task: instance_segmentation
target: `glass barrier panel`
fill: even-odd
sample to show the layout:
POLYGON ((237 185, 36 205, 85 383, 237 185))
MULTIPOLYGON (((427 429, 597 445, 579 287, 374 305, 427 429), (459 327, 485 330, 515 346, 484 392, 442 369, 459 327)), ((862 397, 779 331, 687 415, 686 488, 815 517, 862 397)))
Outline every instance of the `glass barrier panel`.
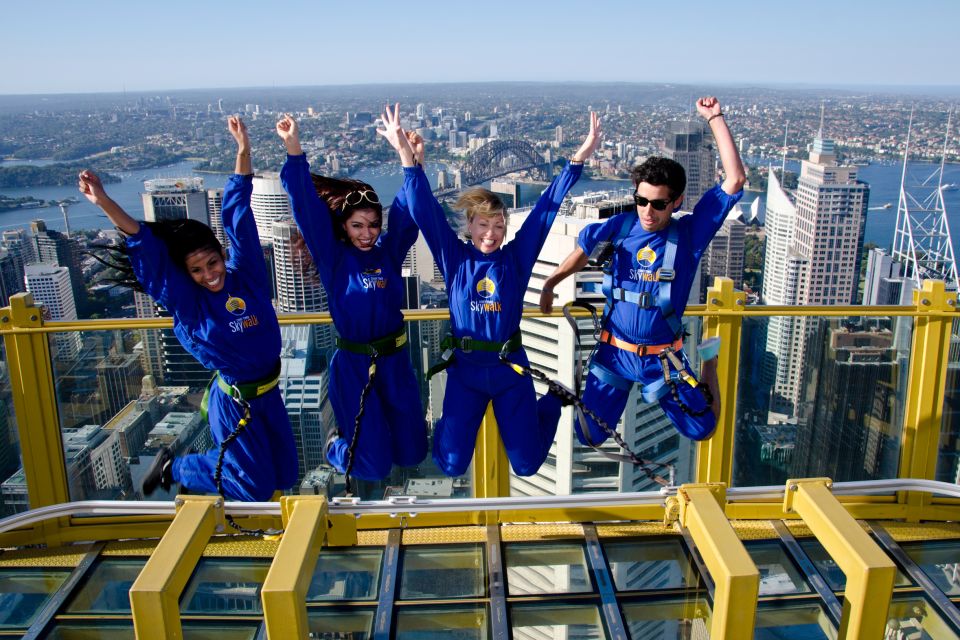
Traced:
POLYGON ((313 577, 306 596, 306 602, 376 600, 383 552, 381 548, 358 548, 342 550, 335 550, 328 547, 321 551, 313 577))
MULTIPOLYGON (((846 578, 835 561, 831 558, 822 545, 816 538, 806 537, 797 539, 803 550, 812 562, 831 590, 839 592, 845 589, 846 578)), ((894 584, 895 588, 912 587, 913 583, 898 567, 894 584)))
POLYGON ((74 591, 65 609, 69 614, 113 614, 130 613, 129 590, 146 563, 146 558, 101 558, 87 575, 78 589, 74 591))
POLYGON ((902 595, 895 596, 890 606, 885 638, 901 638, 913 640, 929 640, 952 639, 960 638, 960 630, 952 627, 938 614, 936 609, 926 597, 911 597, 902 595))
MULTIPOLYGON (((134 640, 135 636, 132 621, 102 621, 92 622, 93 621, 58 621, 44 638, 51 640, 134 640)), ((258 635, 260 622, 215 622, 183 621, 182 626, 184 640, 254 640, 258 635)))
POLYGON ((936 585, 939 589, 949 596, 960 596, 960 540, 946 540, 942 541, 903 542, 900 545, 911 558, 936 585))
POLYGON ((693 566, 682 545, 678 540, 639 538, 631 540, 616 541, 606 540, 602 542, 614 582, 618 591, 641 591, 671 589, 691 589, 697 587, 698 578, 693 566))
POLYGON ((765 596, 810 593, 811 590, 801 572, 787 555, 785 550, 779 542, 773 541, 752 541, 745 544, 746 548, 757 568, 760 574, 759 597, 765 596))
POLYGON ((517 640, 533 640, 539 638, 575 638, 585 640, 599 640, 607 637, 605 633, 599 608, 596 604, 559 604, 553 602, 542 604, 511 604, 510 609, 510 621, 513 638, 517 640))
POLYGON ((200 561, 180 598, 182 615, 193 614, 262 614, 260 592, 270 566, 270 560, 243 558, 214 558, 204 557, 200 561))
POLYGON ((404 547, 402 551, 402 569, 399 593, 399 600, 470 598, 475 597, 483 597, 486 593, 484 554, 482 545, 469 545, 415 546, 404 547))
POLYGON ((11 385, 4 342, 0 339, 0 353, 3 365, 0 371, 0 518, 5 517, 28 510, 29 504, 26 483, 20 451, 20 444, 16 413, 14 409, 11 385))
POLYGON ((372 630, 375 614, 375 610, 371 608, 358 608, 354 609, 325 607, 308 609, 308 626, 310 638, 321 640, 340 640, 344 638, 349 638, 357 640, 366 640, 372 637, 372 630))
POLYGON ((781 485, 789 478, 829 477, 839 482, 896 478, 898 474, 904 409, 911 353, 912 325, 911 318, 827 318, 777 317, 744 319, 739 370, 737 425, 734 450, 734 484, 738 486, 781 485))
POLYGON ((801 603, 787 603, 779 602, 766 603, 758 607, 755 625, 754 640, 836 640, 839 634, 833 626, 819 602, 801 603))
POLYGON ((956 352, 960 343, 956 329, 951 337, 951 357, 948 363, 939 450, 935 480, 956 484, 960 484, 960 365, 956 356, 956 352))
MULTIPOLYGON (((169 447, 177 457, 195 453, 217 453, 208 423, 201 414, 201 402, 212 375, 182 349, 171 330, 139 329, 52 334, 54 383, 71 500, 112 499, 144 499, 141 488, 146 473, 162 447, 169 447)), ((325 325, 291 325, 281 327, 283 346, 279 387, 292 427, 298 460, 297 480, 285 493, 344 495, 345 477, 328 464, 323 450, 329 434, 337 426, 329 390, 329 368, 332 340, 328 335, 325 348, 316 348, 316 329, 325 325)), ((419 380, 427 419, 428 452, 416 467, 392 467, 384 481, 354 480, 354 494, 367 499, 383 499, 392 495, 414 495, 422 497, 467 497, 472 491, 469 471, 462 477, 448 478, 436 467, 429 450, 434 424, 440 416, 446 375, 435 376, 429 386, 419 372, 431 364, 431 337, 415 331, 412 322, 409 339, 421 346, 413 369, 419 380)), ((17 472, 16 446, 0 447, 0 473, 9 467, 3 490, 5 511, 9 514, 27 509, 26 488, 22 471, 17 472)), ((0 397, 0 436, 15 444, 17 434, 8 392, 0 397)), ((176 484, 168 491, 159 488, 148 497, 152 500, 172 500, 179 488, 176 484)))

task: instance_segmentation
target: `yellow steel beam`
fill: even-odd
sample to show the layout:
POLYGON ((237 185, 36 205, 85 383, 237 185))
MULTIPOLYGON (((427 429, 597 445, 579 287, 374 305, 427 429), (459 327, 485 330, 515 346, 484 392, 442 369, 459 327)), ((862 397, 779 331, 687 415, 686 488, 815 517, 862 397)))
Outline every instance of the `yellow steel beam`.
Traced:
POLYGON ((725 487, 721 484, 690 484, 681 486, 678 492, 680 522, 690 533, 715 583, 714 604, 711 623, 710 637, 716 640, 736 640, 753 637, 759 586, 759 573, 754 563, 732 528, 724 513, 725 487))
MULTIPOLYGON (((914 329, 904 421, 899 478, 935 479, 944 404, 951 331, 957 308, 957 293, 947 291, 942 281, 924 281, 922 289, 914 291, 914 312, 917 316, 914 329)), ((913 506, 927 504, 931 498, 928 493, 906 492, 901 498, 913 506)))
POLYGON ((136 640, 182 639, 182 629, 179 614, 178 600, 217 525, 219 511, 222 516, 222 499, 214 496, 179 496, 177 500, 178 508, 177 514, 129 591, 136 640))
POLYGON ((839 637, 860 640, 883 639, 896 570, 895 565, 830 492, 831 482, 827 477, 798 480, 788 480, 784 501, 784 513, 798 513, 847 578, 839 637))
POLYGON ((328 506, 325 496, 286 496, 281 498, 284 527, 285 531, 262 588, 261 594, 267 638, 274 640, 289 638, 305 638, 309 636, 305 598, 315 568, 326 531, 328 506))
POLYGON ((736 401, 742 318, 735 315, 716 316, 710 314, 719 310, 734 311, 743 310, 745 306, 745 293, 734 291, 732 279, 718 277, 707 293, 707 315, 704 324, 704 338, 719 337, 722 343, 717 365, 717 372, 721 397, 721 407, 716 430, 710 438, 698 443, 698 463, 696 479, 700 482, 721 482, 729 485, 732 480, 732 467, 736 412, 736 401))
MULTIPOLYGON (((487 407, 482 423, 478 432, 473 463, 473 475, 474 497, 478 498, 501 497, 510 496, 509 475, 510 467, 500 435, 491 402, 487 407)), ((496 517, 493 513, 491 522, 496 522, 496 517)))
MULTIPOLYGON (((69 493, 57 406, 55 397, 50 349, 47 336, 42 334, 16 335, 12 332, 19 328, 37 328, 43 324, 41 309, 33 303, 32 294, 20 293, 10 297, 10 306, 0 310, 0 331, 3 335, 24 470, 30 507, 35 508, 69 502, 69 493)), ((45 539, 55 541, 58 521, 50 521, 40 527, 45 539)))

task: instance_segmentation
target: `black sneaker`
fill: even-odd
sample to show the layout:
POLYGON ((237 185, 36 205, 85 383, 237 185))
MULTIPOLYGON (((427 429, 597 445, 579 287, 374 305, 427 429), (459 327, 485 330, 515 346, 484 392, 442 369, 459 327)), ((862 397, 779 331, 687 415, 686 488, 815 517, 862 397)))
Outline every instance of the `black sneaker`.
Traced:
POLYGON ((153 493, 159 486, 165 491, 169 491, 173 483, 172 472, 172 464, 174 457, 172 451, 167 447, 163 447, 158 453, 143 479, 141 487, 141 493, 145 497, 153 493))

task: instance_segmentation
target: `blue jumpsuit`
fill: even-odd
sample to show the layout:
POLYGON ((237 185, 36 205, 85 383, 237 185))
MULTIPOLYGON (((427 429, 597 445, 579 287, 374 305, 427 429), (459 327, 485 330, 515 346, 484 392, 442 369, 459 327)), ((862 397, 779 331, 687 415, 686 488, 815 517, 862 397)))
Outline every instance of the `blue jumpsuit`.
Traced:
MULTIPOLYGON (((173 315, 174 332, 185 349, 209 370, 218 370, 225 381, 234 385, 266 379, 275 369, 280 353, 280 329, 270 297, 270 282, 251 208, 252 176, 232 175, 223 193, 222 221, 231 246, 223 290, 214 293, 196 284, 181 266, 173 263, 163 242, 154 237, 147 225, 141 223, 139 231, 126 240, 134 272, 146 292, 173 315)), ((222 471, 223 491, 228 498, 246 501, 265 501, 276 491, 291 487, 298 477, 298 457, 289 419, 278 387, 250 401, 251 418, 246 430, 226 449, 222 471)), ((190 490, 209 493, 217 492, 214 477, 219 445, 235 428, 244 414, 239 404, 213 384, 210 389, 208 417, 215 448, 203 454, 191 454, 174 459, 172 470, 173 479, 190 490)))
MULTIPOLYGON (((444 277, 448 295, 453 335, 458 338, 471 337, 477 340, 504 343, 519 330, 524 297, 533 266, 564 198, 581 174, 583 165, 568 165, 544 192, 510 243, 489 254, 484 254, 470 243, 461 241, 449 225, 441 207, 433 195, 426 177, 420 168, 405 168, 407 197, 411 212, 422 232, 444 277)), ((488 403, 492 400, 494 412, 507 455, 516 474, 524 477, 536 473, 545 459, 555 436, 561 408, 559 399, 549 393, 537 401, 531 378, 517 373, 498 362, 498 353, 457 349, 448 373, 442 416, 435 429, 433 456, 440 469, 449 476, 463 475, 472 459, 478 430, 488 403)), ((530 363, 523 348, 509 354, 509 361, 526 366, 530 363)))
MULTIPOLYGON (((334 237, 332 216, 326 204, 316 193, 305 155, 288 156, 281 172, 281 181, 290 198, 295 220, 314 259, 323 285, 328 295, 329 309, 338 333, 346 340, 366 344, 403 329, 403 286, 401 264, 419 234, 402 198, 398 197, 390 208, 389 231, 381 233, 375 246, 366 252, 334 237)), ((423 461, 427 449, 426 430, 418 383, 414 374, 407 347, 378 359, 373 387, 366 400, 351 475, 364 480, 380 480, 388 475, 392 465, 411 466, 423 461)), ((345 471, 348 449, 352 440, 361 391, 367 382, 371 357, 339 348, 331 359, 329 393, 341 436, 327 452, 329 462, 341 472, 345 471)))
MULTIPOLYGON (((659 286, 655 274, 662 265, 669 227, 655 232, 644 231, 634 211, 614 216, 602 223, 589 225, 579 235, 579 246, 588 256, 599 240, 610 239, 620 230, 625 216, 633 216, 635 220, 627 236, 617 248, 613 258, 613 286, 630 291, 650 292, 655 305, 645 309, 628 301, 615 301, 607 312, 605 327, 614 337, 632 344, 666 344, 677 339, 656 303, 659 286)), ((670 298, 677 316, 682 317, 695 274, 697 265, 705 249, 723 223, 728 213, 742 196, 742 190, 731 197, 716 185, 697 202, 691 215, 672 220, 670 224, 678 227, 677 251, 674 264, 675 278, 671 286, 670 298)), ((619 387, 602 380, 591 369, 582 401, 594 411, 614 430, 623 412, 633 380, 647 386, 664 379, 658 355, 641 356, 606 343, 599 343, 592 362, 622 379, 619 387)), ((670 393, 659 396, 660 405, 682 435, 699 441, 710 436, 715 428, 716 418, 710 410, 698 418, 685 414, 670 393)), ((707 405, 702 393, 681 380, 676 386, 683 402, 694 411, 702 410, 707 405)), ((607 439, 607 434, 588 416, 590 438, 595 446, 607 439)), ((679 355, 689 372, 689 363, 682 351, 679 355)), ((645 393, 644 397, 649 403, 658 398, 645 393)))

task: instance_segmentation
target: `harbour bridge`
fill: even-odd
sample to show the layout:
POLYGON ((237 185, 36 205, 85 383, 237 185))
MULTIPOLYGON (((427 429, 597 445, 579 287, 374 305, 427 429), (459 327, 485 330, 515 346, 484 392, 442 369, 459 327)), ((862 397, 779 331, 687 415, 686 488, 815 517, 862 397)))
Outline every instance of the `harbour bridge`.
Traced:
POLYGON ((522 170, 531 170, 537 179, 548 180, 551 176, 550 164, 529 142, 507 139, 488 142, 469 156, 460 168, 460 186, 451 186, 433 191, 438 200, 451 196, 466 187, 483 183, 488 180, 522 170))

